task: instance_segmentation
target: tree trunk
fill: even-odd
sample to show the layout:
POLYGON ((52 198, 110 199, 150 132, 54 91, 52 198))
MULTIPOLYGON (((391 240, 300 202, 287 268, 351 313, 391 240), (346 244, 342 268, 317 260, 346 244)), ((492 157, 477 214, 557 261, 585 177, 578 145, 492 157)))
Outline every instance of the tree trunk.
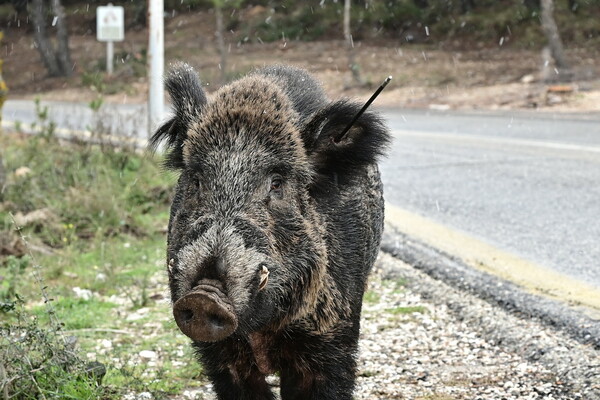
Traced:
POLYGON ((475 8, 475 5, 474 0, 461 0, 460 3, 461 13, 464 14, 465 14, 471 11, 475 8))
POLYGON ((52 10, 56 19, 57 35, 57 40, 56 59, 62 76, 71 76, 73 69, 73 65, 71 60, 68 39, 68 32, 64 8, 59 0, 51 0, 52 10))
POLYGON ((216 26, 216 31, 215 33, 217 41, 218 48, 220 56, 220 76, 221 84, 226 84, 226 72, 227 54, 225 46, 224 38, 223 17, 222 8, 219 4, 215 6, 216 26))
POLYGON ((530 10, 537 10, 541 7, 540 2, 540 0, 524 0, 523 2, 526 7, 530 10))
POLYGON ((61 76, 61 70, 59 66, 51 43, 48 37, 46 26, 46 9, 44 4, 44 0, 32 0, 30 10, 31 15, 34 26, 34 41, 44 64, 50 76, 61 76))
POLYGON ((577 13, 579 8, 579 4, 577 0, 568 0, 568 6, 572 13, 577 13))
POLYGON ((559 80, 569 80, 571 76, 570 69, 564 53, 563 46, 557 26, 553 16, 553 0, 541 0, 541 21, 543 30, 548 42, 555 65, 559 72, 559 80))
POLYGON ((343 32, 346 43, 348 56, 348 66, 351 72, 352 80, 355 84, 362 85, 363 83, 360 74, 359 67, 355 60, 354 46, 350 28, 350 18, 351 0, 345 0, 344 4, 343 25, 343 32))
POLYGON ((26 13, 28 0, 11 0, 11 2, 15 10, 18 14, 25 12, 26 13))

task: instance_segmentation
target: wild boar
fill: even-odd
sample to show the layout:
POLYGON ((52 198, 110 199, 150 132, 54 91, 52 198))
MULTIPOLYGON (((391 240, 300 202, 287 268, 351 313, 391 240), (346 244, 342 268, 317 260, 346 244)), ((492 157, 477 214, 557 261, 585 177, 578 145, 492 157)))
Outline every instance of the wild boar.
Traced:
POLYGON ((362 107, 358 102, 328 100, 319 84, 307 71, 285 65, 262 68, 219 89, 209 103, 194 69, 178 63, 167 76, 165 84, 174 104, 174 116, 151 137, 153 147, 166 140, 166 166, 180 172, 171 208, 167 245, 167 267, 175 321, 183 333, 190 338, 219 399, 275 399, 264 377, 279 372, 281 399, 351 399, 354 389, 361 306, 367 278, 377 256, 383 225, 384 200, 377 162, 390 140, 384 121, 375 113, 366 111, 343 137, 339 135, 362 107))

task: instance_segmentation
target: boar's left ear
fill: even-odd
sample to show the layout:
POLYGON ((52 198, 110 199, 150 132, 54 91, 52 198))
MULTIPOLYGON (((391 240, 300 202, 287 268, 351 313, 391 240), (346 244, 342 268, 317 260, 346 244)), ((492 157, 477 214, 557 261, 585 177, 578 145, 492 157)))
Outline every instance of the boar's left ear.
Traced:
POLYGON ((169 151, 165 159, 165 167, 172 169, 179 169, 183 167, 183 161, 182 146, 187 132, 192 123, 199 117, 202 109, 207 104, 207 99, 198 77, 194 69, 186 63, 177 63, 172 66, 170 71, 165 78, 165 86, 173 103, 175 115, 161 126, 157 130, 150 139, 149 144, 150 149, 155 150, 159 143, 166 139, 166 146, 169 151))
POLYGON ((305 126, 302 132, 302 137, 308 153, 317 172, 329 174, 334 173, 342 175, 349 175, 368 164, 375 163, 380 156, 384 154, 390 138, 387 128, 382 119, 377 113, 369 111, 364 112, 344 135, 340 136, 344 130, 361 109, 361 104, 342 100, 330 104, 319 110, 305 126))

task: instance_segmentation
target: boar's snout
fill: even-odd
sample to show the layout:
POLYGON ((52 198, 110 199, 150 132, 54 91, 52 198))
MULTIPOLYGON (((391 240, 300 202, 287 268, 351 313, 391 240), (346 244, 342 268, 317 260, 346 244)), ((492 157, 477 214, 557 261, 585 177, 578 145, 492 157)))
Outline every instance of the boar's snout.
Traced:
POLYGON ((233 307, 230 302, 221 290, 212 283, 202 282, 184 296, 177 300, 173 307, 173 312, 175 320, 180 330, 194 341, 207 342, 215 342, 224 339, 232 334, 237 328, 238 322, 233 307))

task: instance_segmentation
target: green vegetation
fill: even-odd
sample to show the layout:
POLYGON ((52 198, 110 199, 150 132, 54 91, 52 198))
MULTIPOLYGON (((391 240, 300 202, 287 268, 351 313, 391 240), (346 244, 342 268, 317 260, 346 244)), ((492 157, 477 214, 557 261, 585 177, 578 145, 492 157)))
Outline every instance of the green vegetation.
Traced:
POLYGON ((120 93, 134 94, 135 91, 129 82, 123 77, 131 77, 138 78, 146 76, 147 60, 147 53, 144 48, 138 52, 126 51, 121 51, 114 55, 114 72, 112 76, 106 75, 106 58, 102 57, 90 62, 85 70, 80 75, 81 85, 97 92, 99 96, 120 93))
POLYGON ((427 309, 423 306, 408 306, 404 307, 395 307, 386 309, 385 311, 394 315, 406 315, 416 313, 426 313, 427 309))
MULTIPOLYGON (((96 377, 90 373, 85 363, 77 354, 57 325, 41 326, 35 318, 30 319, 20 310, 12 310, 19 316, 18 321, 10 324, 3 323, 0 329, 0 388, 3 392, 5 398, 28 399, 51 398, 76 399, 93 399, 102 396, 103 389, 99 386, 96 377)), ((20 304, 17 309, 22 309, 20 304)))
POLYGON ((164 266, 165 242, 164 231, 168 221, 168 206, 174 177, 161 169, 159 160, 132 150, 101 145, 61 142, 56 138, 46 110, 38 104, 38 128, 43 134, 33 137, 20 134, 0 134, 0 147, 7 177, 0 200, 0 391, 16 399, 64 398, 69 399, 120 399, 128 393, 148 392, 157 400, 202 383, 200 366, 194 362, 187 338, 180 334, 171 318, 164 266))
POLYGON ((370 304, 375 304, 379 302, 381 298, 381 295, 375 290, 370 290, 366 291, 363 297, 363 302, 370 304))
POLYGON ((46 245, 56 249, 71 245, 77 246, 77 242, 83 239, 82 246, 88 246, 91 242, 125 233, 135 236, 143 236, 157 229, 156 212, 165 214, 169 195, 169 180, 167 175, 161 173, 155 161, 126 150, 113 149, 102 152, 97 146, 80 145, 70 146, 61 145, 55 138, 42 136, 31 137, 24 136, 3 140, 4 156, 7 171, 19 171, 8 180, 1 199, 4 203, 0 215, 0 230, 10 231, 13 224, 10 214, 21 214, 28 224, 23 227, 26 234, 33 233, 46 245), (37 210, 45 210, 36 217, 30 214, 37 210))

